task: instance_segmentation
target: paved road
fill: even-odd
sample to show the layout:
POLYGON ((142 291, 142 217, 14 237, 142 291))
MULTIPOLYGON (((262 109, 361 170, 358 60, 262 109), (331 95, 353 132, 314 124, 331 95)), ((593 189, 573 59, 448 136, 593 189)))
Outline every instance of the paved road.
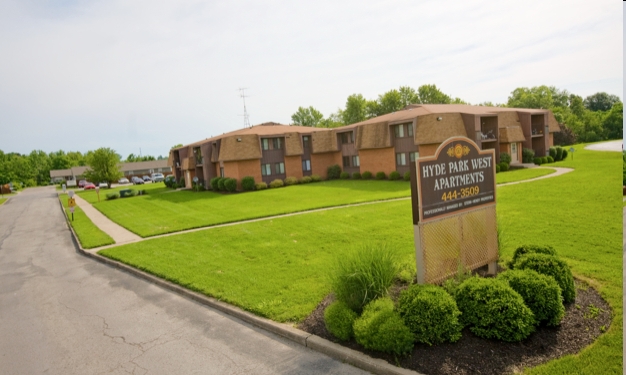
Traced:
POLYGON ((54 188, 37 188, 24 191, 0 207, 0 373, 5 374, 192 374, 360 374, 364 372, 255 328, 124 273, 83 257, 76 252, 59 207, 54 188))
POLYGON ((623 149, 623 140, 613 140, 615 141, 610 141, 599 143, 592 144, 585 147, 585 149, 593 150, 598 151, 610 151, 621 152, 623 149))

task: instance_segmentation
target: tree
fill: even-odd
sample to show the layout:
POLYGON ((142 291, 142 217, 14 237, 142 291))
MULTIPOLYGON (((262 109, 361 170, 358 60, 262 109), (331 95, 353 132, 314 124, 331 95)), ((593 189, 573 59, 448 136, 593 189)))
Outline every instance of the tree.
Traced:
POLYGON ((183 144, 177 144, 173 146, 170 148, 173 149, 179 148, 183 146, 183 144))
POLYGON ((323 114, 314 108, 311 106, 307 108, 302 107, 298 107, 298 110, 291 116, 292 122, 296 125, 314 127, 316 127, 323 118, 323 114))
POLYGON ((585 108, 582 97, 572 94, 569 99, 569 107, 572 113, 577 116, 579 117, 583 117, 584 116, 585 108))
POLYGON ((326 118, 321 120, 317 125, 317 127, 328 128, 334 128, 344 126, 344 124, 342 118, 342 110, 338 108, 337 112, 331 114, 326 118))
POLYGON ((120 170, 119 164, 121 158, 115 151, 109 148, 100 148, 89 154, 87 160, 87 164, 89 167, 85 173, 87 179, 96 183, 101 182, 106 182, 109 188, 110 188, 112 182, 116 181, 124 175, 120 170))
POLYGON ((448 104, 452 101, 451 97, 447 95, 442 92, 434 85, 427 84, 419 87, 418 89, 419 103, 426 104, 448 104))
POLYGON ((40 150, 34 150, 28 155, 28 160, 30 165, 30 169, 32 176, 36 182, 38 186, 48 185, 50 180, 50 160, 47 154, 40 150))
POLYGON ((363 121, 366 119, 366 108, 367 100, 360 94, 351 94, 347 99, 345 109, 342 114, 343 123, 347 125, 363 121))
POLYGON ((415 104, 420 103, 419 98, 417 91, 412 88, 408 86, 401 86, 398 91, 399 91, 401 98, 402 108, 403 108, 411 104, 415 104))
POLYGON ((584 99, 584 104, 586 108, 592 111, 607 111, 611 109, 615 103, 621 102, 619 98, 615 95, 611 95, 605 92, 599 92, 589 96, 584 99))
POLYGON ((556 87, 543 85, 530 88, 521 87, 514 90, 508 98, 507 107, 523 108, 550 109, 558 107, 567 107, 569 103, 569 93, 565 90, 558 90, 556 87))
POLYGON ((603 121, 603 126, 605 130, 608 139, 621 139, 623 136, 623 103, 618 102, 613 105, 611 109, 607 114, 603 121))
POLYGON ((403 101, 403 97, 400 91, 393 89, 383 94, 378 97, 379 115, 390 113, 403 109, 405 106, 403 101))

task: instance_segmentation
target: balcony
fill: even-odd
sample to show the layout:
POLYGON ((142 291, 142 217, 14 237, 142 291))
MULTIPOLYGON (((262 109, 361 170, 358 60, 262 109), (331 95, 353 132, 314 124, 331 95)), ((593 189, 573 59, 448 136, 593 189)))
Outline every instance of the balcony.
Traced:
POLYGON ((202 166, 204 162, 204 158, 201 156, 195 156, 196 167, 197 166, 202 166))

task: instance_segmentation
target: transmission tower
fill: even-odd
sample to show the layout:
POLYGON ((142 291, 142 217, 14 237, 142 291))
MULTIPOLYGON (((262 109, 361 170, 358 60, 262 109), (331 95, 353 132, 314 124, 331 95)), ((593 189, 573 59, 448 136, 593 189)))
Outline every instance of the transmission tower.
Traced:
POLYGON ((247 98, 249 96, 245 95, 245 91, 244 90, 248 88, 239 88, 240 96, 243 100, 244 110, 243 118, 244 116, 244 128, 250 128, 251 126, 249 120, 249 115, 247 111, 245 100, 246 96, 247 98))

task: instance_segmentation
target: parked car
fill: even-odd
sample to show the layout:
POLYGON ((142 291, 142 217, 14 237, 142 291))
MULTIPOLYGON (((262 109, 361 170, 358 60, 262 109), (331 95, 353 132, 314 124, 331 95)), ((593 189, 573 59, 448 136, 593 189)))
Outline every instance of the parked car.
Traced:
POLYGON ((121 178, 118 180, 118 184, 128 184, 131 182, 126 178, 121 178))
POLYGON ((78 184, 79 189, 80 188, 84 188, 85 186, 86 185, 90 183, 86 180, 80 180, 78 184))
POLYGON ((84 185, 84 190, 96 189, 95 188, 96 186, 92 183, 88 182, 88 183, 84 185))
POLYGON ((144 182, 150 182, 152 181, 150 177, 151 176, 146 175, 145 174, 142 178, 144 182))
POLYGON ((100 182, 98 185, 99 188, 108 188, 108 183, 106 182, 100 182))
POLYGON ((151 178, 152 182, 163 182, 165 177, 164 176, 162 173, 152 173, 151 178))
POLYGON ((137 185, 138 184, 144 184, 144 181, 140 178, 136 176, 134 176, 133 178, 132 176, 132 180, 131 178, 133 184, 137 185))

